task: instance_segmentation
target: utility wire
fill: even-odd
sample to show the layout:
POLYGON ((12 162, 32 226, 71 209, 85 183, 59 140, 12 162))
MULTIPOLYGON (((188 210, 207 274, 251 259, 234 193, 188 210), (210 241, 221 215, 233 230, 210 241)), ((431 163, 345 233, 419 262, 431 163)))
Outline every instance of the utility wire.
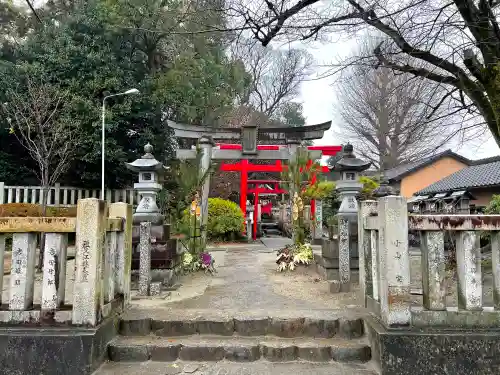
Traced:
POLYGON ((40 23, 42 23, 42 21, 34 8, 30 1, 31 0, 25 0, 32 12, 40 23))

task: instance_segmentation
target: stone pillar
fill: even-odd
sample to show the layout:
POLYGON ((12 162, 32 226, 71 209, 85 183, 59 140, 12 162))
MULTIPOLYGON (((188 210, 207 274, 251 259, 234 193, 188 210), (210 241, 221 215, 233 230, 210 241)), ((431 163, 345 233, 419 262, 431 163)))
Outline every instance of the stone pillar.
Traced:
POLYGON ((373 296, 373 281, 371 276, 372 274, 372 250, 371 235, 370 231, 364 229, 364 222, 365 218, 371 215, 377 214, 377 208, 378 204, 377 201, 372 200, 362 201, 358 215, 358 236, 359 258, 359 281, 360 289, 364 304, 366 295, 373 296))
POLYGON ((315 242, 320 242, 323 236, 323 222, 322 205, 322 201, 320 200, 316 200, 315 209, 314 221, 313 240, 315 242))
POLYGON ((379 211, 378 219, 379 225, 379 280, 381 316, 384 324, 388 326, 408 325, 410 321, 410 260, 408 244, 408 212, 406 198, 399 196, 387 196, 379 199, 378 207, 379 211))
MULTIPOLYGON (((202 241, 205 242, 207 235, 206 229, 208 220, 208 202, 210 187, 210 175, 205 180, 202 187, 201 198, 201 210, 200 221, 202 229, 202 241)), ((201 160, 200 171, 199 169, 200 176, 203 176, 209 169, 211 165, 212 151, 214 145, 213 140, 205 136, 204 136, 199 140, 199 145, 202 151, 203 155, 201 160)))
POLYGON ((100 317, 100 297, 102 293, 101 286, 101 267, 107 220, 106 215, 107 208, 106 202, 95 198, 79 199, 77 207, 75 275, 74 287, 72 320, 73 324, 95 326, 99 323, 100 317))
POLYGON ((35 233, 14 233, 12 243, 12 257, 10 283, 10 293, 9 310, 26 310, 31 308, 33 304, 35 265, 35 260, 37 237, 35 233))
POLYGON ((115 289, 117 293, 123 294, 124 304, 126 307, 130 302, 130 287, 131 275, 132 253, 132 224, 133 210, 132 205, 120 202, 111 204, 109 210, 109 216, 123 218, 125 222, 124 231, 117 233, 117 250, 115 266, 116 267, 115 278, 115 289))
POLYGON ((43 274, 42 289, 42 296, 41 307, 42 311, 52 311, 64 304, 65 292, 67 253, 67 234, 63 233, 46 233, 45 240, 43 274))
MULTIPOLYGON (((289 157, 288 161, 291 163, 297 162, 296 161, 298 149, 300 146, 301 142, 297 140, 291 139, 287 139, 287 141, 286 141, 289 157)), ((290 183, 289 192, 290 215, 290 220, 293 221, 292 216, 293 199, 296 191, 295 192, 295 188, 292 183, 291 185, 290 183)), ((295 242, 295 232, 293 229, 293 225, 291 226, 292 230, 292 241, 295 242)))
POLYGON ((144 296, 149 295, 149 289, 151 281, 151 223, 146 222, 140 224, 140 241, 139 245, 140 257, 139 282, 139 295, 144 296))

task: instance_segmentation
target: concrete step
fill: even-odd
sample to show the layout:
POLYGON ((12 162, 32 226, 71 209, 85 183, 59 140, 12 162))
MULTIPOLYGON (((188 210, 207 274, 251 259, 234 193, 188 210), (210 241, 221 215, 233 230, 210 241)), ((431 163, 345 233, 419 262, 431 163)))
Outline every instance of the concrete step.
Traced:
POLYGON ((197 317, 180 319, 175 314, 171 317, 167 316, 161 319, 138 313, 127 315, 121 320, 119 330, 121 336, 146 336, 151 334, 164 337, 173 336, 181 336, 197 334, 202 334, 228 336, 238 335, 243 336, 261 336, 270 335, 287 338, 300 337, 353 339, 362 337, 364 333, 363 319, 353 314, 352 317, 334 315, 330 317, 323 315, 307 317, 261 317, 257 316, 219 317, 197 317))
POLYGON ((264 232, 266 235, 272 235, 279 236, 283 233, 278 229, 265 229, 264 232))
POLYGON ((179 360, 188 361, 217 361, 252 362, 262 360, 273 362, 307 361, 312 362, 347 362, 351 361, 368 362, 371 357, 371 351, 365 339, 345 340, 341 339, 283 338, 272 336, 250 337, 234 336, 193 335, 181 337, 163 337, 153 336, 131 337, 119 337, 109 344, 108 349, 109 359, 113 361, 145 361, 149 360, 167 362, 179 360))
POLYGON ((173 363, 147 361, 145 362, 108 362, 95 372, 94 375, 166 375, 182 375, 186 374, 199 375, 297 375, 373 375, 377 373, 372 370, 370 364, 360 363, 344 363, 334 362, 318 363, 302 362, 280 363, 263 361, 251 362, 247 363, 223 361, 219 362, 189 362, 177 361, 173 363))

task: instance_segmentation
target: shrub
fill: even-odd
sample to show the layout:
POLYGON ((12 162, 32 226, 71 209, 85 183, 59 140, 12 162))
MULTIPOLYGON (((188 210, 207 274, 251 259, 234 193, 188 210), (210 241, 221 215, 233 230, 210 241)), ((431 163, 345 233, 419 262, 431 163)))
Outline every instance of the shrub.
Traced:
POLYGON ((240 207, 235 203, 231 201, 219 198, 209 198, 208 211, 207 236, 211 239, 227 239, 237 237, 243 232, 245 219, 240 207))
MULTIPOLYGON (((0 204, 0 217, 42 217, 42 209, 41 205, 37 204, 23 203, 10 203, 6 204, 0 204)), ((68 207, 46 207, 46 217, 76 217, 76 212, 77 210, 76 206, 68 207)))

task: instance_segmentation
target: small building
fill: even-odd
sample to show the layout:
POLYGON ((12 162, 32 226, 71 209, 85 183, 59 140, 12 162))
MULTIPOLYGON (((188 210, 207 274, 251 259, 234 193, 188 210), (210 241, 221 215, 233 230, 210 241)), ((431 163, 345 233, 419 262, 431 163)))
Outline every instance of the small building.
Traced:
POLYGON ((407 198, 411 197, 417 192, 438 181, 444 177, 448 176, 469 166, 474 162, 450 150, 447 150, 435 155, 412 162, 400 165, 386 171, 385 174, 391 186, 403 196, 407 198))
POLYGON ((458 213, 481 212, 488 204, 491 200, 494 194, 500 194, 500 156, 472 161, 471 165, 445 177, 416 192, 414 197, 408 199, 410 212, 431 213, 458 213))

